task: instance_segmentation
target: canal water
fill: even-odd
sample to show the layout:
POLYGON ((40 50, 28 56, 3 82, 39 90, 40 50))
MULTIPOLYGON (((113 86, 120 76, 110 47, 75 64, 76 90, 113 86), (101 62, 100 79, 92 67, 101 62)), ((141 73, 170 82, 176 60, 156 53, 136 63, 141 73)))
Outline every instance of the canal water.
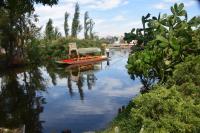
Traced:
POLYGON ((71 131, 71 133, 81 133, 100 130, 106 127, 118 113, 119 108, 128 104, 131 99, 140 92, 141 84, 138 79, 132 80, 125 67, 128 58, 129 50, 111 50, 110 54, 111 58, 109 61, 106 61, 95 64, 88 64, 84 66, 63 67, 50 65, 40 67, 34 66, 23 69, 11 70, 7 72, 1 72, 0 83, 0 127, 14 128, 26 125, 25 126, 27 133, 61 133, 64 131, 71 131))

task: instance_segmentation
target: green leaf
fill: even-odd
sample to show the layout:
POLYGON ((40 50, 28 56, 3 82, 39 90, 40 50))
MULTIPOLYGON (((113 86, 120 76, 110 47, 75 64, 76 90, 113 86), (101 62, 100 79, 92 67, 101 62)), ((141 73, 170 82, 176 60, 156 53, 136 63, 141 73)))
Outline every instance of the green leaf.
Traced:
POLYGON ((172 38, 170 42, 170 45, 173 49, 178 51, 180 48, 180 47, 178 43, 176 38, 172 38))
POLYGON ((166 43, 162 42, 164 43, 159 43, 159 46, 162 48, 164 48, 168 46, 168 43, 166 43))
POLYGON ((163 43, 168 43, 168 40, 164 37, 160 35, 157 35, 156 38, 156 40, 158 40, 162 42, 163 43))
POLYGON ((182 9, 183 11, 184 6, 184 5, 185 4, 181 3, 178 8, 180 12, 182 9))

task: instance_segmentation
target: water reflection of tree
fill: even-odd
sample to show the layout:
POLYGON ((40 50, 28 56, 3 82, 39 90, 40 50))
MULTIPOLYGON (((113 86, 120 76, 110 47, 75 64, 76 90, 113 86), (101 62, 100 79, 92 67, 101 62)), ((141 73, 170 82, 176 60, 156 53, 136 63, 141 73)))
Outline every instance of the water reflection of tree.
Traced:
POLYGON ((85 83, 85 81, 87 81, 87 85, 89 90, 92 90, 92 88, 95 84, 96 79, 97 80, 94 74, 94 69, 100 69, 99 66, 96 68, 95 68, 95 64, 90 64, 86 65, 83 65, 70 67, 64 68, 66 67, 60 67, 52 65, 45 66, 48 73, 51 78, 52 83, 55 85, 57 84, 56 78, 67 78, 67 86, 69 90, 69 93, 71 97, 74 96, 73 88, 73 84, 71 83, 75 82, 79 92, 80 98, 82 100, 84 100, 84 94, 83 87, 85 83))
POLYGON ((69 93, 71 97, 73 96, 73 92, 71 80, 71 76, 69 76, 68 79, 68 83, 69 93))
POLYGON ((78 77, 78 81, 77 84, 80 96, 80 99, 83 100, 84 100, 84 93, 83 89, 84 81, 84 77, 82 75, 78 77))
POLYGON ((41 74, 41 71, 36 67, 32 68, 28 68, 25 72, 24 70, 17 72, 13 70, 2 76, 0 98, 0 127, 13 128, 18 128, 24 125, 25 125, 26 132, 31 133, 38 133, 42 132, 42 121, 40 121, 39 116, 42 111, 43 113, 43 104, 45 104, 45 99, 41 96, 37 96, 36 92, 39 91, 45 91, 46 87, 45 86, 45 82, 41 74))
POLYGON ((143 86, 140 88, 140 92, 143 93, 144 93, 148 92, 151 87, 156 81, 157 78, 153 76, 149 76, 139 75, 131 75, 131 77, 134 81, 136 77, 140 79, 140 83, 141 82, 143 86))
POLYGON ((69 69, 68 81, 68 85, 69 91, 71 96, 73 96, 72 82, 76 82, 76 86, 77 85, 80 96, 80 99, 83 100, 84 100, 84 94, 83 87, 85 83, 85 81, 87 81, 87 85, 89 90, 92 90, 92 88, 94 85, 96 80, 97 80, 94 74, 94 64, 89 64, 91 65, 78 66, 72 69, 69 69), (85 78, 86 76, 86 80, 85 78))

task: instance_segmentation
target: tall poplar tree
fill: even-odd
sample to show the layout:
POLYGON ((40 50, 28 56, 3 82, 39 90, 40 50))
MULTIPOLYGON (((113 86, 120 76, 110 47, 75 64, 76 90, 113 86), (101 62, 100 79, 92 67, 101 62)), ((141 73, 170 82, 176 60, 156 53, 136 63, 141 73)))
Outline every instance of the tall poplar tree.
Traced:
POLYGON ((91 18, 89 21, 89 27, 90 39, 93 39, 94 37, 93 29, 95 24, 95 23, 91 18))
POLYGON ((72 37, 77 38, 78 33, 81 31, 82 27, 81 27, 79 18, 80 16, 79 5, 77 2, 75 6, 75 10, 74 17, 72 23, 72 29, 71 33, 72 37))
POLYGON ((53 39, 57 39, 61 37, 62 35, 60 31, 59 33, 58 27, 55 27, 54 31, 54 35, 53 39))
POLYGON ((67 12, 65 12, 64 26, 65 36, 68 37, 69 35, 69 24, 68 26, 69 13, 67 12))
POLYGON ((85 39, 88 39, 89 37, 88 33, 90 25, 89 14, 88 16, 88 11, 86 11, 84 15, 84 35, 85 39))
POLYGON ((49 40, 52 40, 54 37, 54 30, 52 18, 51 20, 50 18, 46 25, 45 32, 45 38, 49 40))

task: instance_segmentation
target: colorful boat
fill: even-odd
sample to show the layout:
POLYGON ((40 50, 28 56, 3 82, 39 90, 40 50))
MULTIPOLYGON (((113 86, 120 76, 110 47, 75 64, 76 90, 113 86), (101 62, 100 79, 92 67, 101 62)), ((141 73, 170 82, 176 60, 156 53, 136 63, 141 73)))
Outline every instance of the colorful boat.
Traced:
POLYGON ((69 45, 69 49, 68 56, 71 58, 57 61, 55 62, 62 65, 71 65, 88 64, 102 61, 107 59, 107 57, 106 56, 98 55, 96 54, 101 54, 101 50, 102 49, 93 47, 91 48, 80 48, 78 49, 76 45, 76 43, 70 43, 69 45), (74 57, 72 53, 75 53, 75 59, 74 57))
POLYGON ((87 57, 82 57, 78 58, 68 59, 57 61, 56 62, 56 63, 66 65, 71 65, 84 64, 88 64, 96 62, 99 62, 107 59, 107 57, 105 56, 85 56, 87 57))

